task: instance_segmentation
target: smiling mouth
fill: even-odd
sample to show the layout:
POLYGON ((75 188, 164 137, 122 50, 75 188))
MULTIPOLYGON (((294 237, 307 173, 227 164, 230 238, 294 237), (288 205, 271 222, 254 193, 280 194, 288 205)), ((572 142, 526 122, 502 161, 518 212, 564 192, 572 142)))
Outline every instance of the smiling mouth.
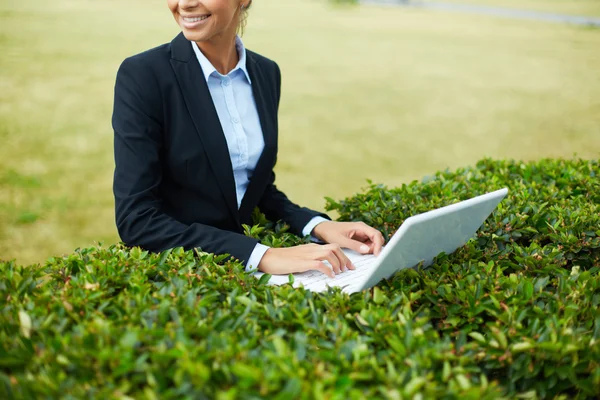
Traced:
POLYGON ((182 19, 186 22, 190 23, 199 22, 204 20, 210 17, 210 14, 206 15, 204 15, 196 17, 182 17, 182 19))

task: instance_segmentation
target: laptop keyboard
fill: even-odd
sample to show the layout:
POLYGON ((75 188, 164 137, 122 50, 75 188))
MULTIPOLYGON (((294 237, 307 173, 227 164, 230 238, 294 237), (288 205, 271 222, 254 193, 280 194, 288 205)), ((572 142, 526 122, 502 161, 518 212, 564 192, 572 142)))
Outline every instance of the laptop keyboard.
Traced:
POLYGON ((344 250, 344 252, 356 267, 356 269, 346 271, 335 276, 335 278, 331 278, 319 271, 311 271, 299 274, 294 274, 295 284, 302 283, 305 289, 315 292, 327 291, 327 287, 343 287, 343 291, 347 293, 352 293, 360 290, 361 285, 368 276, 375 266, 376 257, 372 255, 361 255, 357 253, 344 250))

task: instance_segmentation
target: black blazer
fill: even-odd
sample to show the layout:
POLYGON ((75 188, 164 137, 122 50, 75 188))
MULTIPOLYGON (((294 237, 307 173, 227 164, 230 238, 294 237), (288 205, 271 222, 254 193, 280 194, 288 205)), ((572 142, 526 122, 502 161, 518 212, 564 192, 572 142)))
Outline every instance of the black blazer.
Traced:
POLYGON ((273 169, 276 161, 278 126, 278 112, 281 78, 277 63, 247 50, 247 67, 264 137, 265 146, 238 211, 233 173, 225 137, 204 76, 190 43, 181 33, 172 42, 126 59, 117 72, 113 115, 115 167, 114 190, 117 228, 124 243, 131 246, 140 246, 152 251, 161 251, 172 247, 200 248, 204 251, 219 254, 228 253, 243 262, 247 261, 258 240, 242 235, 242 224, 250 224, 252 210, 258 206, 270 220, 283 220, 289 224, 293 233, 300 235, 304 226, 315 216, 324 215, 292 203, 274 184, 275 176, 273 169))

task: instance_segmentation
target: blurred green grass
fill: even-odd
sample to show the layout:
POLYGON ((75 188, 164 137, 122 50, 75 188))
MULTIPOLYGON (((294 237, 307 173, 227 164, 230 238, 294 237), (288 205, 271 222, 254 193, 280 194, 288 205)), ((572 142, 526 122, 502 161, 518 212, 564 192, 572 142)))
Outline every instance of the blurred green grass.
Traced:
POLYGON ((515 8, 514 9, 535 11, 578 16, 596 17, 600 17, 600 3, 596 0, 506 0, 435 0, 438 2, 480 5, 495 7, 515 8))
MULTIPOLYGON (((545 157, 570 157, 599 158, 600 149, 600 29, 419 10, 371 6, 334 8, 321 1, 299 1, 263 0, 254 4, 244 39, 248 47, 278 61, 283 71, 283 95, 280 112, 280 148, 277 169, 279 186, 296 202, 322 210, 325 197, 343 198, 360 190, 368 179, 394 186, 443 169, 471 164, 483 157, 530 159, 545 157)), ((179 32, 165 4, 138 0, 116 1, 55 0, 51 2, 22 1, 0 3, 0 253, 2 259, 16 258, 20 263, 33 263, 99 241, 112 244, 118 240, 114 224, 112 186, 112 93, 116 71, 123 58, 170 40, 179 32)), ((548 0, 548 5, 581 4, 581 14, 598 15, 600 2, 548 0)), ((541 4, 541 0, 524 0, 522 9, 541 4)))

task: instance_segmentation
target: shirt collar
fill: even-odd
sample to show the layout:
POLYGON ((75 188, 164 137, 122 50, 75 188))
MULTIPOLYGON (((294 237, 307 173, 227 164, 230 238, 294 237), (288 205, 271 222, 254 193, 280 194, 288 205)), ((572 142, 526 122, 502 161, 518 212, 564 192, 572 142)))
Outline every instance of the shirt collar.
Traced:
MULTIPOLYGON (((207 82, 210 76, 214 73, 222 76, 200 50, 198 46, 195 42, 191 41, 191 44, 197 59, 202 69, 205 78, 207 82)), ((236 66, 228 75, 234 72, 239 69, 242 70, 247 79, 250 84, 252 83, 246 66, 246 50, 242 41, 240 37, 236 36, 235 40, 235 44, 237 52, 238 52, 239 60, 236 66)))

